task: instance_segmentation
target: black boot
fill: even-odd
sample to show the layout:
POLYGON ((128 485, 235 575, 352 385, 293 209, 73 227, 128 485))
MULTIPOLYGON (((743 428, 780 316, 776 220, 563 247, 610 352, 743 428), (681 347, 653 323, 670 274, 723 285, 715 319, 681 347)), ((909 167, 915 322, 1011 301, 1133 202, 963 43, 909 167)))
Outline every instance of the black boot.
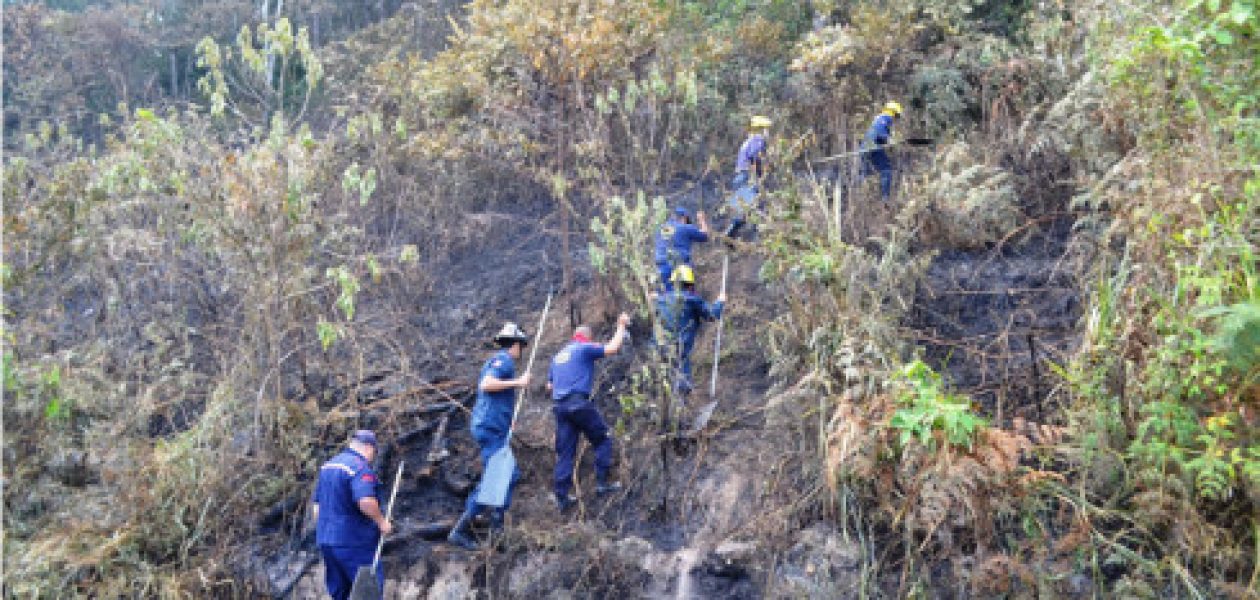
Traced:
POLYGON ((555 494, 555 499, 558 510, 563 514, 578 504, 578 499, 573 495, 567 493, 563 495, 555 494))
POLYGON ((447 542, 467 550, 473 551, 478 549, 478 543, 474 538, 471 529, 471 522, 474 515, 466 511, 448 534, 447 542))

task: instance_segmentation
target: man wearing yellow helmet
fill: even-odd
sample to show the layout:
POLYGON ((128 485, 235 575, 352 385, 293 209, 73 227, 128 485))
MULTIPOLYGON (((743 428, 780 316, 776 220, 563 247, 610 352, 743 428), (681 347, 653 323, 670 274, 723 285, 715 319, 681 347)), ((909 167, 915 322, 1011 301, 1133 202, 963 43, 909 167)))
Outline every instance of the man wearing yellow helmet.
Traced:
POLYGON ((760 182, 765 175, 765 154, 767 146, 767 132, 773 121, 763 116, 755 116, 751 118, 748 136, 741 146, 737 157, 736 174, 731 183, 735 191, 730 203, 734 214, 725 234, 732 237, 744 223, 746 211, 750 208, 758 193, 760 182))
POLYGON ((861 147, 863 151, 862 172, 862 179, 877 171, 880 177, 881 196, 884 200, 888 199, 891 193, 893 169, 892 162, 885 148, 889 143, 892 136, 892 129, 896 120, 900 118, 902 111, 901 104, 890 100, 884 106, 880 114, 874 119, 863 140, 861 147))
POLYGON ((672 272, 676 289, 656 298, 656 309, 666 332, 666 340, 660 341, 669 347, 681 376, 675 384, 684 396, 691 390, 691 366, 690 355, 703 321, 715 321, 720 317, 726 300, 725 294, 719 295, 715 302, 709 303, 695 292, 695 274, 691 267, 682 264, 672 272))

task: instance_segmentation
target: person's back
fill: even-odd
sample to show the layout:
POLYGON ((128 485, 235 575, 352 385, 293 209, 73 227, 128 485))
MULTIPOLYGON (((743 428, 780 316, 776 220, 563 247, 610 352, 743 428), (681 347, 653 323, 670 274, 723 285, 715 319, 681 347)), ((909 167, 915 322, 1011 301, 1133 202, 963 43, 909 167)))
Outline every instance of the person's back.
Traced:
POLYGON ((575 505, 578 499, 570 494, 578 441, 584 436, 593 448, 597 495, 621 490, 621 484, 609 478, 613 459, 611 438, 609 428, 591 399, 595 361, 606 356, 618 353, 627 336, 628 314, 622 313, 618 318, 617 332, 607 344, 591 343, 592 333, 588 326, 577 327, 570 342, 551 361, 547 383, 551 389, 556 427, 555 434, 556 464, 553 479, 553 492, 558 509, 564 511, 575 505))
POLYGON ((772 123, 766 116, 753 116, 749 125, 749 134, 740 147, 737 155, 735 175, 731 182, 732 193, 727 201, 732 217, 725 232, 726 236, 733 238, 746 221, 748 213, 756 208, 761 181, 766 175, 766 153, 768 142, 768 129, 772 123))
POLYGON ((879 115, 874 118, 861 143, 862 152, 862 178, 878 172, 880 179, 880 187, 881 197, 886 200, 891 196, 893 165, 885 146, 891 143, 892 129, 896 120, 901 114, 901 104, 894 102, 887 102, 879 115))
POLYGON ((552 400, 560 401, 572 393, 591 394, 595 361, 605 356, 604 345, 575 339, 565 346, 552 360, 549 372, 549 381, 552 387, 552 400))
POLYGON ((373 521, 363 514, 359 508, 357 495, 361 497, 375 492, 376 478, 367 459, 347 448, 322 465, 320 470, 315 499, 320 508, 316 521, 316 544, 332 546, 374 546, 378 539, 378 530, 373 521))
POLYGON ((874 149, 888 144, 892 134, 892 128, 894 120, 893 116, 885 112, 876 116, 864 137, 863 144, 864 148, 874 149))
POLYGON ((671 219, 657 230, 654 258, 657 263, 671 261, 679 264, 692 264, 692 243, 705 242, 709 239, 707 233, 695 225, 671 219))
POLYGON ((750 172, 754 176, 760 175, 761 166, 760 162, 767 145, 766 137, 763 132, 757 131, 749 135, 741 145, 738 153, 736 167, 736 172, 750 172))
POLYGON ((658 311, 661 317, 663 327, 672 334, 681 335, 686 331, 695 329, 698 325, 696 317, 696 303, 704 303, 694 292, 677 289, 660 296, 658 300, 658 311))

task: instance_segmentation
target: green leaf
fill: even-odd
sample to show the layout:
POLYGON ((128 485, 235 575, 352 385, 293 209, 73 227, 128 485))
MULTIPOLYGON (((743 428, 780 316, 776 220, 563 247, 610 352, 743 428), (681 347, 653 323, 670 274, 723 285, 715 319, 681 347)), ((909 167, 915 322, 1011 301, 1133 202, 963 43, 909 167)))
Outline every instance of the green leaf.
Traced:
POLYGON ((1243 25, 1253 18, 1254 14, 1254 7, 1243 1, 1235 0, 1232 4, 1229 14, 1230 20, 1237 25, 1243 25))
POLYGON ((1213 30, 1213 36, 1217 43, 1223 46, 1229 46, 1234 43, 1234 39, 1231 33, 1221 29, 1213 30))
POLYGON ((327 352, 330 347, 338 339, 338 332, 335 326, 321 319, 317 325, 317 335, 320 341, 323 351, 327 352))
POLYGON ((399 263, 418 262, 419 256, 418 247, 413 244, 407 244, 402 247, 399 257, 399 263))

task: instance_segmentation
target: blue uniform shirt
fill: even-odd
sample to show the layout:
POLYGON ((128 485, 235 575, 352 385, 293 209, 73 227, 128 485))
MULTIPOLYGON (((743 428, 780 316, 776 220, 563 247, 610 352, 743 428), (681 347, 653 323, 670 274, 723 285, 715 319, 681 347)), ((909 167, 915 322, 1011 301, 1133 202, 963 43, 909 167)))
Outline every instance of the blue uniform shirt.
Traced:
POLYGON ((346 449, 321 466, 314 498, 319 507, 316 528, 317 544, 331 546, 375 546, 378 540, 379 531, 375 523, 364 515, 358 507, 358 501, 364 498, 377 497, 377 478, 366 458, 352 449, 346 449))
POLYGON ((686 343, 696 338, 702 322, 715 320, 721 316, 723 306, 722 302, 707 303, 693 291, 676 290, 657 297, 657 310, 661 317, 664 328, 672 334, 678 336, 686 343))
POLYGON ((708 235, 703 232, 695 225, 679 222, 671 218, 658 230, 655 240, 655 261, 659 264, 667 263, 684 264, 691 264, 691 245, 695 242, 704 242, 708 241, 708 235))
POLYGON ((761 134, 751 134, 743 143, 740 148, 737 159, 736 172, 749 171, 756 166, 760 172, 762 154, 764 153, 767 144, 765 136, 761 134))
POLYGON ((499 351, 486 361, 479 374, 476 402, 472 414, 471 427, 475 436, 479 431, 484 434, 505 436, 510 428, 515 404, 517 388, 510 388, 495 392, 487 392, 481 389, 481 382, 488 374, 500 380, 507 380, 515 378, 515 362, 506 349, 499 351))
POLYGON ((592 390, 595 361, 605 356, 603 344, 572 341, 561 350, 552 360, 549 373, 549 381, 553 387, 553 400, 559 400, 574 392, 590 394, 592 390))
POLYGON ((891 115, 880 113, 873 121, 865 136, 863 146, 867 148, 877 147, 887 145, 892 134, 892 128, 894 123, 894 119, 891 115))

